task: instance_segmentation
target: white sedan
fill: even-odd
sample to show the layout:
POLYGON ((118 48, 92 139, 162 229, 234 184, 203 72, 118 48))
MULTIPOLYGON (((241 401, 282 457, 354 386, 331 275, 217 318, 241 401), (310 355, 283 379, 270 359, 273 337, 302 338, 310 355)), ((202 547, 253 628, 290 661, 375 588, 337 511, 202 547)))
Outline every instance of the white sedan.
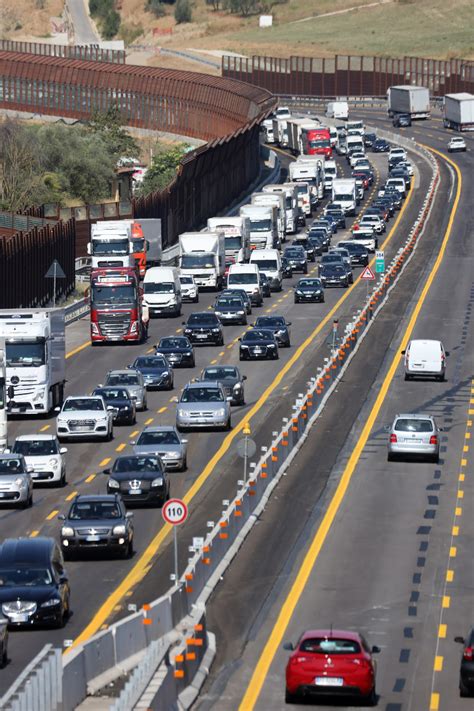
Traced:
POLYGON ((57 484, 63 487, 66 483, 66 467, 64 454, 67 452, 67 448, 61 447, 56 436, 49 434, 29 434, 17 436, 12 449, 12 453, 23 455, 28 468, 31 468, 31 476, 34 483, 46 483, 57 484))
POLYGON ((448 152, 462 152, 466 151, 466 143, 463 137, 453 137, 448 144, 448 152))

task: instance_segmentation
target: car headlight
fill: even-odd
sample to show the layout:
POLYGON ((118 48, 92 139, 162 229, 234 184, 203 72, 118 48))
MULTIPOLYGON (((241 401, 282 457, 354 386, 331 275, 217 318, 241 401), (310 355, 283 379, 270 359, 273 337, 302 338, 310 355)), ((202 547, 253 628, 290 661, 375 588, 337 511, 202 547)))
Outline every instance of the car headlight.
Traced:
POLYGON ((183 354, 188 357, 192 356, 192 352, 190 351, 188 351, 183 354))
POLYGON ((187 411, 185 409, 179 408, 177 412, 178 416, 181 417, 185 417, 187 415, 187 411))
POLYGON ((253 295, 254 294, 258 294, 259 293, 259 289, 258 287, 254 287, 252 290, 253 295))
POLYGON ((96 426, 98 424, 102 424, 107 422, 107 416, 103 416, 98 418, 97 418, 95 422, 96 422, 96 426))
POLYGON ((170 374, 170 372, 166 370, 162 372, 162 377, 168 377, 170 374))
POLYGON ((158 477, 153 480, 152 481, 151 485, 152 487, 156 486, 162 486, 164 482, 163 478, 162 477, 158 477))
POLYGON ((113 535, 125 535, 126 533, 126 526, 122 524, 113 527, 113 532, 112 530, 113 535))
POLYGON ((268 348, 270 349, 274 349, 276 348, 275 344, 268 344, 268 348))
POLYGON ((347 277, 344 275, 342 275, 339 277, 341 281, 342 280, 343 280, 347 277))
POLYGON ((63 526, 61 529, 61 536, 67 537, 71 537, 74 536, 74 529, 71 527, 67 526, 63 526))
POLYGON ((26 480, 23 478, 19 477, 15 479, 15 485, 20 488, 25 488, 26 486, 26 480))
POLYGON ((240 390, 242 389, 242 383, 238 382, 240 383, 236 383, 233 387, 233 391, 240 390))
POLYGON ((299 295, 303 295, 303 292, 301 290, 297 289, 296 290, 296 294, 299 295))
POLYGON ((245 312, 243 310, 239 310, 238 312, 237 310, 237 315, 241 316, 244 315, 245 312))
POLYGON ((169 459, 174 458, 172 459, 178 458, 181 456, 181 452, 177 451, 172 451, 174 452, 169 452, 164 454, 164 459, 171 458, 169 459))
POLYGON ((48 463, 49 466, 56 469, 59 465, 58 461, 54 459, 50 459, 48 463))
POLYGON ((224 408, 220 408, 220 409, 216 411, 216 415, 219 417, 221 417, 225 416, 225 410, 224 408))
POLYGON ((215 333, 216 333, 220 332, 220 328, 216 327, 217 328, 212 328, 212 332, 215 333))
POLYGON ((58 598, 53 598, 49 600, 48 600, 41 604, 41 608, 47 607, 51 607, 56 606, 61 604, 61 600, 58 598))
POLYGON ((113 489, 119 489, 120 487, 120 486, 119 482, 111 478, 108 482, 108 488, 113 489))
POLYGON ((241 349, 248 349, 249 346, 243 343, 241 343, 240 346, 241 349))
POLYGON ((321 294, 321 289, 316 289, 315 292, 317 294, 321 294))
POLYGON ((218 316, 222 316, 222 313, 224 312, 220 311, 215 311, 215 314, 218 316))

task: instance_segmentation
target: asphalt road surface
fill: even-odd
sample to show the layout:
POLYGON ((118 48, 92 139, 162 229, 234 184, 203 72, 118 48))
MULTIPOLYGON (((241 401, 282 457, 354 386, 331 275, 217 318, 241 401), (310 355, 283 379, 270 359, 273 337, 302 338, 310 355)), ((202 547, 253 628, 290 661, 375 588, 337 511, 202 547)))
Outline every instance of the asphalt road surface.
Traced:
MULTIPOLYGON (((208 628, 217 633, 217 657, 197 706, 200 711, 234 709, 267 711, 293 707, 284 703, 285 668, 289 653, 282 650, 282 641, 296 642, 304 629, 333 626, 361 631, 371 643, 380 646, 377 677, 378 707, 387 711, 461 711, 472 707, 472 700, 459 698, 458 684, 461 649, 452 638, 466 634, 473 621, 474 568, 472 558, 474 492, 471 436, 474 411, 474 346, 472 316, 474 293, 474 257, 472 245, 472 138, 467 138, 469 153, 450 156, 463 175, 459 203, 455 199, 460 185, 455 171, 439 154, 442 181, 431 219, 414 256, 327 407, 208 605, 208 628), (401 412, 431 412, 443 429, 439 465, 413 461, 387 462, 385 425, 401 412), (400 342, 410 326, 413 337, 441 338, 449 352, 447 382, 404 381, 400 342), (317 531, 344 472, 352 476, 327 535, 317 531), (446 250, 423 303, 419 299, 423 285, 428 282, 443 241, 449 235, 446 250)), ((445 153, 450 136, 437 117, 403 132, 445 153)), ((368 111, 363 116, 367 124, 391 129, 386 118, 368 111)), ((318 708, 351 707, 347 702, 312 701, 318 708)))
POLYGON ((100 39, 97 35, 94 27, 86 8, 86 3, 89 0, 67 0, 67 3, 72 20, 74 29, 74 33, 75 43, 78 45, 97 44, 100 39))

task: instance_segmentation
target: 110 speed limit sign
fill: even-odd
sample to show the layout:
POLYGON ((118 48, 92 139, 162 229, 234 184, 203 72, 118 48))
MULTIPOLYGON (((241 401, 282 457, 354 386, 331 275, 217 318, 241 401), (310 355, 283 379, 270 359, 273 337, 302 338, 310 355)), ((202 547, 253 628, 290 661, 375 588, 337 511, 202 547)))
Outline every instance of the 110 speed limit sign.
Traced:
POLYGON ((186 519, 188 515, 188 508, 184 501, 174 498, 167 501, 162 508, 162 515, 165 521, 170 524, 175 526, 183 523, 186 519))

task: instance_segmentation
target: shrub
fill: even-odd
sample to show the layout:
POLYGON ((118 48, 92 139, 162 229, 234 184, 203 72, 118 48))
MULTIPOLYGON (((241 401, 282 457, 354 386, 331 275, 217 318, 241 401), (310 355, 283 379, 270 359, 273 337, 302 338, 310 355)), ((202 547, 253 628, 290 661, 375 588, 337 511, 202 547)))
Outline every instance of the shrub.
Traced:
POLYGON ((174 15, 175 19, 178 24, 187 23, 192 22, 192 10, 190 0, 177 0, 175 8, 174 15))

